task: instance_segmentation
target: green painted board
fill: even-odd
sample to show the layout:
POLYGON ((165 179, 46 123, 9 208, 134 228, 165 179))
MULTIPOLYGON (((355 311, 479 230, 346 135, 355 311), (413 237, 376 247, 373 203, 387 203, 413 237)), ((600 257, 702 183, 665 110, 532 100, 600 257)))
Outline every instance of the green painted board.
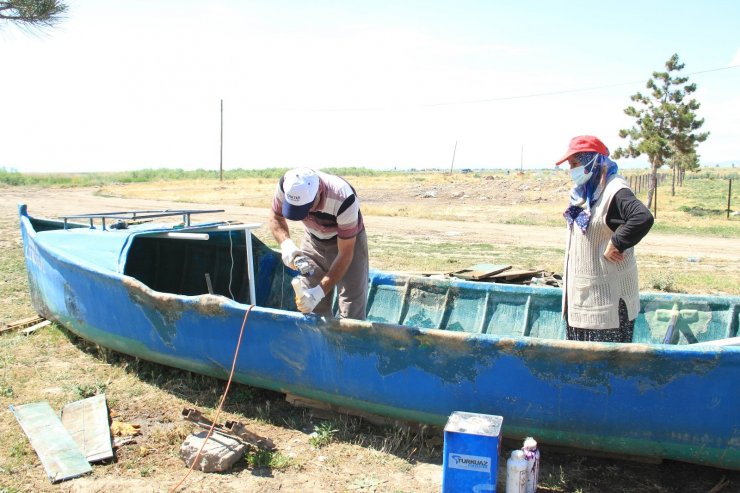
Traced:
POLYGON ((108 412, 106 402, 105 394, 100 394, 70 403, 63 407, 61 413, 61 419, 64 426, 77 444, 79 449, 90 463, 111 459, 113 455, 110 432, 108 412))
POLYGON ((9 409, 15 416, 42 463, 51 482, 53 483, 77 477, 87 473, 91 472, 91 467, 85 457, 80 451, 72 437, 65 428, 57 415, 46 401, 42 401, 18 406, 9 405, 9 409))

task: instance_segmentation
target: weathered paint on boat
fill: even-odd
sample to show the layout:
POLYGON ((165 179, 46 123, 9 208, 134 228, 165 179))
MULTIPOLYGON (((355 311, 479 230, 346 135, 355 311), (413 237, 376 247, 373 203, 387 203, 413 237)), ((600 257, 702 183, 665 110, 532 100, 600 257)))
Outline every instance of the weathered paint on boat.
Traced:
MULTIPOLYGON (((558 289, 432 279, 372 272, 368 321, 326 319, 296 312, 289 280, 294 273, 283 268, 278 255, 254 238, 256 305, 249 314, 234 377, 236 381, 399 419, 442 425, 454 410, 504 416, 503 433, 509 437, 535 436, 541 442, 592 450, 690 462, 740 470, 740 432, 739 405, 740 347, 716 347, 688 344, 738 336, 740 298, 644 293, 633 344, 590 343, 565 341, 558 289), (678 344, 662 344, 673 313, 678 344)), ((150 235, 173 230, 167 226, 145 225, 117 231, 83 228, 59 229, 60 222, 30 218, 22 204, 20 220, 33 305, 42 316, 57 321, 81 337, 117 351, 167 365, 222 378, 227 377, 247 305, 244 232, 211 233, 208 242, 154 240, 150 235), (216 295, 205 294, 204 271, 212 274, 216 295)), ((204 231, 213 224, 203 224, 177 231, 204 231)))

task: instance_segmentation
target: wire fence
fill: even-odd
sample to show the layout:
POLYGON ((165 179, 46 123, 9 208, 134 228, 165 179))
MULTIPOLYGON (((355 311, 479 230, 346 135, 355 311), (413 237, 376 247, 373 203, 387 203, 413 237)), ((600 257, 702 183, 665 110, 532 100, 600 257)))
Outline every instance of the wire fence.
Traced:
MULTIPOLYGON (((693 180, 698 179, 709 179, 727 182, 726 208, 722 211, 725 215, 726 219, 739 216, 732 208, 733 188, 733 180, 737 181, 740 176, 737 172, 732 172, 721 175, 704 173, 696 173, 687 176, 685 172, 677 173, 675 186, 681 187, 685 179, 693 180)), ((643 193, 647 194, 650 188, 651 173, 644 174, 632 175, 628 176, 630 187, 636 196, 643 193)), ((657 181, 656 192, 653 197, 653 214, 657 219, 657 191, 667 180, 669 184, 672 177, 669 173, 658 173, 656 176, 657 181)))

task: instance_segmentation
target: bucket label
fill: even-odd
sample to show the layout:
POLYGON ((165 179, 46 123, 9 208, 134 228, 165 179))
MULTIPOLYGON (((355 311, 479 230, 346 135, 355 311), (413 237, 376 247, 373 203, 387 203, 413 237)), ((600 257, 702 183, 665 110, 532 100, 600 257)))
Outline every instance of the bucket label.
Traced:
POLYGON ((489 457, 475 456, 451 453, 448 455, 448 467, 458 469, 480 472, 490 473, 491 469, 491 458, 489 457))

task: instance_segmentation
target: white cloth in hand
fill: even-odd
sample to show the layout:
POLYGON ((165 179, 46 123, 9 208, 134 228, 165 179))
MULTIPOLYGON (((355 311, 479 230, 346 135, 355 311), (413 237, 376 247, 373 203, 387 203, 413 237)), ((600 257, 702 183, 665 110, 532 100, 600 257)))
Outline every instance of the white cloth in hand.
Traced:
POLYGON ((325 296, 323 289, 319 283, 318 285, 312 288, 305 289, 302 297, 296 300, 297 308, 304 314, 312 312, 316 306, 325 296))
POLYGON ((294 259, 300 252, 300 251, 293 241, 293 240, 289 238, 280 243, 282 262, 288 267, 295 270, 295 266, 293 264, 294 259))

